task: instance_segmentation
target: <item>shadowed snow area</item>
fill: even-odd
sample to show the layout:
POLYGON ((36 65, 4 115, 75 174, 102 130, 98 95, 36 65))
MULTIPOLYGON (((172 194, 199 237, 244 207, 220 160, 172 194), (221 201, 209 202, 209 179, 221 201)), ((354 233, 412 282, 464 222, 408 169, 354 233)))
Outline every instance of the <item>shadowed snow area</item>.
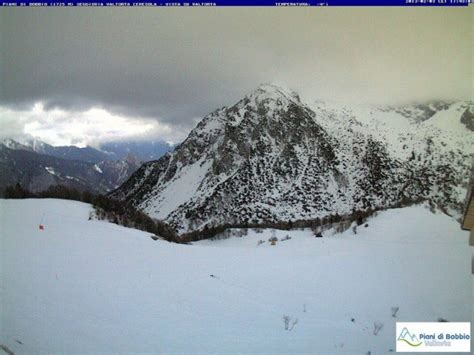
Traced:
POLYGON ((259 234, 250 229, 247 236, 197 242, 192 245, 179 245, 150 239, 149 234, 101 221, 88 221, 91 205, 78 202, 48 199, 0 200, 0 294, 1 312, 0 342, 16 354, 49 353, 257 353, 337 353, 382 354, 395 349, 395 321, 435 321, 440 317, 452 321, 470 321, 472 300, 468 232, 462 231, 456 221, 441 213, 433 214, 423 205, 383 212, 368 221, 369 227, 359 227, 355 236, 351 229, 339 235, 326 231, 323 238, 314 238, 310 231, 277 231, 276 236, 281 239, 288 235, 292 238, 270 246, 271 229, 259 234), (290 316, 291 331, 284 328, 283 316, 290 316), (383 327, 377 335, 373 334, 374 322, 382 323, 383 327), (394 305, 400 307, 396 318, 392 318, 391 309, 394 305), (40 222, 46 227, 43 231, 38 228, 40 222), (260 239, 266 242, 257 246, 260 239))

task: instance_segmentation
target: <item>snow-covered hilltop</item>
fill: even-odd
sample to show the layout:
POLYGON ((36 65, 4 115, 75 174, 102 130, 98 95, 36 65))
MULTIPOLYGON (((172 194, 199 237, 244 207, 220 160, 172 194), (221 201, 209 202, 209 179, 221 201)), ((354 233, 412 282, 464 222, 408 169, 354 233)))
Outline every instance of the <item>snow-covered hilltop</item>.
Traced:
POLYGON ((470 123, 460 122, 472 119, 473 104, 464 102, 448 103, 434 103, 393 108, 344 107, 322 103, 303 103, 297 93, 272 84, 267 84, 259 87, 232 106, 221 108, 206 116, 189 135, 187 139, 172 152, 155 161, 145 164, 111 196, 130 202, 151 216, 164 220, 181 233, 218 225, 293 221, 339 214, 348 214, 355 210, 397 205, 400 201, 428 198, 455 216, 460 214, 474 149, 470 123))

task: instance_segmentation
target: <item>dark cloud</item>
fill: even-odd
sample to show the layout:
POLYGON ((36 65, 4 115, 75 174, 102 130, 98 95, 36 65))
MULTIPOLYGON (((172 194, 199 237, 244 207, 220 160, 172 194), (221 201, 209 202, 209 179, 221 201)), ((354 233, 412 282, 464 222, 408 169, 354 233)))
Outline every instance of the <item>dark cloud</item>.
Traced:
POLYGON ((356 9, 208 8, 202 9, 160 8, 108 9, 50 8, 46 9, 2 8, 0 14, 2 89, 0 95, 0 106, 23 109, 41 100, 47 109, 56 107, 72 111, 84 111, 92 107, 100 107, 114 113, 133 117, 150 118, 181 127, 191 127, 194 118, 202 116, 218 107, 230 104, 260 83, 279 80, 313 98, 348 101, 387 102, 444 98, 469 98, 471 94, 472 33, 471 29, 472 11, 467 8, 444 9, 356 9))

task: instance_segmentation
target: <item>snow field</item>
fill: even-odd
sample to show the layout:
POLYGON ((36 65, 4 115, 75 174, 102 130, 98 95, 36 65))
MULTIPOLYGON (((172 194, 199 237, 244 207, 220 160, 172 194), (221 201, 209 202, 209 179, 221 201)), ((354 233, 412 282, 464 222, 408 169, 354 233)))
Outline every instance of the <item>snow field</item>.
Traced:
POLYGON ((0 200, 0 342, 17 354, 48 353, 243 353, 250 354, 319 353, 383 354, 395 349, 395 321, 435 321, 440 317, 453 321, 471 321, 472 291, 468 235, 456 221, 441 213, 433 214, 424 205, 387 211, 371 219, 368 228, 360 227, 356 236, 351 229, 342 234, 325 233, 323 238, 314 238, 310 231, 275 231, 279 240, 288 234, 293 238, 270 246, 271 229, 259 234, 250 229, 247 236, 182 245, 152 240, 149 234, 101 221, 88 221, 91 205, 78 202, 48 199, 0 200), (291 331, 284 330, 284 315, 298 320, 291 331), (374 322, 384 323, 377 337, 373 333, 374 322), (392 318, 391 306, 400 306, 397 318, 392 318), (43 232, 38 227, 40 221, 46 226, 43 232), (267 242, 257 246, 260 239, 267 242))

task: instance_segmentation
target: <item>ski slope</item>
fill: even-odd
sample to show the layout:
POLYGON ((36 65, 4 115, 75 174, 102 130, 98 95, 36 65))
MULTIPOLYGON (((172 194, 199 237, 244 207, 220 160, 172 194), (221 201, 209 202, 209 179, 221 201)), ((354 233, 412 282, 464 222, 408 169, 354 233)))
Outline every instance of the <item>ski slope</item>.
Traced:
POLYGON ((309 231, 275 232, 279 239, 288 234, 293 238, 272 246, 267 242, 257 247, 257 240, 267 241, 271 235, 270 229, 260 233, 250 230, 247 236, 197 242, 192 245, 178 245, 150 239, 149 234, 101 221, 88 220, 91 206, 79 202, 50 199, 30 200, 0 200, 1 231, 0 236, 0 343, 17 354, 60 353, 166 353, 275 354, 279 353, 366 354, 383 354, 395 349, 395 321, 435 321, 440 317, 453 321, 470 321, 472 301, 468 233, 461 230, 457 222, 441 213, 433 214, 424 206, 385 211, 368 221, 369 227, 334 235, 329 231, 316 240, 309 231), (284 329, 283 315, 299 320, 290 331, 284 329), (384 326, 377 336, 373 334, 374 321, 384 326), (391 316, 391 306, 399 306, 397 318, 391 316), (38 230, 39 223, 44 223, 45 231, 38 230))

